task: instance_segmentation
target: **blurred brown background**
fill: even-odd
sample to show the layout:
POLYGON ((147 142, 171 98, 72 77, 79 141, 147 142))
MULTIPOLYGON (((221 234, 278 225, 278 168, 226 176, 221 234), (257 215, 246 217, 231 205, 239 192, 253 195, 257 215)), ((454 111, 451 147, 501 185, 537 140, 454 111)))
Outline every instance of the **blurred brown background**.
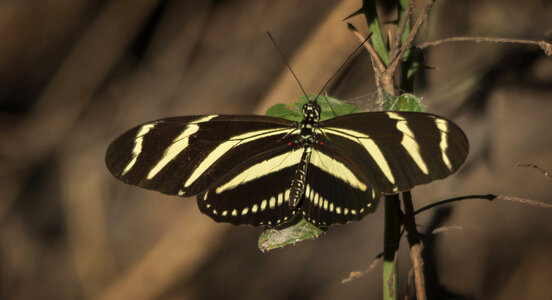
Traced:
MULTIPOLYGON (((270 104, 292 102, 302 94, 264 32, 271 30, 308 92, 316 93, 358 43, 341 20, 360 7, 362 1, 302 0, 271 1, 263 0, 193 1, 163 0, 88 0, 28 1, 4 0, 0 2, 0 299, 376 299, 381 297, 381 265, 357 280, 342 285, 349 272, 367 268, 382 249, 382 209, 358 222, 332 228, 318 239, 264 254, 257 249, 258 229, 216 223, 199 212, 193 199, 171 197, 122 184, 109 174, 103 161, 107 144, 119 134, 137 124, 157 118, 179 115, 223 113, 262 113, 270 104)), ((552 180, 529 168, 514 168, 517 162, 532 162, 552 172, 552 60, 536 47, 469 42, 442 45, 417 53, 425 65, 431 67, 418 74, 416 94, 422 97, 427 110, 451 118, 466 130, 471 148, 467 163, 455 176, 413 190, 415 207, 459 195, 496 193, 552 203, 552 180)), ((417 220, 420 232, 429 233, 440 226, 462 226, 459 230, 427 236, 425 258, 429 293, 433 298, 500 299, 552 299, 552 211, 515 203, 471 200, 423 213, 417 220)), ((541 40, 552 34, 552 3, 548 0, 514 1, 490 0, 453 1, 438 0, 417 41, 427 41, 453 36, 494 36, 541 40)), ((360 54, 330 89, 330 95, 367 107, 376 98, 369 56, 360 54)), ((409 265, 406 242, 401 247, 399 266, 401 294, 404 294, 409 265)), ((365 20, 360 16, 350 20, 366 34, 365 20)))

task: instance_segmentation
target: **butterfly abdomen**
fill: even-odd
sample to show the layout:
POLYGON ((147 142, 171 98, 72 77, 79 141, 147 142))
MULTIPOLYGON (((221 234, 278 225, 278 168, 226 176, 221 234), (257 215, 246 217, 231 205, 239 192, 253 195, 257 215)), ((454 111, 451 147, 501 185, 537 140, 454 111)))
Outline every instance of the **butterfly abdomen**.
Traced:
POLYGON ((302 155, 301 160, 294 174, 291 184, 290 200, 289 203, 291 209, 296 209, 300 201, 304 194, 305 190, 305 184, 308 170, 308 166, 310 162, 311 153, 311 147, 306 147, 302 155))

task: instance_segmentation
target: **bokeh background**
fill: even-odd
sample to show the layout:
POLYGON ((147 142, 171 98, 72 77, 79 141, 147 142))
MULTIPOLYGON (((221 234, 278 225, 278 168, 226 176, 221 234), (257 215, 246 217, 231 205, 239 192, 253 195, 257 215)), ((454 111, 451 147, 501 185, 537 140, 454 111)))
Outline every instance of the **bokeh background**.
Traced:
MULTIPOLYGON (((103 161, 108 143, 125 130, 148 120, 177 115, 224 113, 261 113, 272 104, 292 102, 302 94, 265 33, 270 29, 308 92, 316 93, 358 44, 342 20, 361 6, 361 0, 241 0, 209 1, 156 0, 25 0, 3 0, 0 9, 0 299, 376 299, 382 296, 381 264, 352 282, 340 283, 352 271, 366 270, 383 247, 382 209, 358 222, 335 227, 319 238, 264 254, 256 248, 261 229, 216 223, 199 212, 193 199, 172 197, 126 185, 109 175, 103 161)), ((446 44, 417 52, 426 68, 418 74, 416 91, 429 111, 451 118, 465 130, 472 150, 464 167, 452 177, 413 189, 415 207, 460 195, 496 193, 552 203, 552 180, 532 169, 514 167, 519 162, 534 163, 552 172, 552 59, 535 46, 465 42, 446 44)), ((482 299, 552 299, 552 211, 511 202, 469 200, 420 214, 417 221, 426 238, 425 264, 430 295, 435 299, 451 298, 482 299), (445 226, 453 228, 443 233, 431 234, 434 229, 445 226)), ((512 1, 492 0, 438 1, 417 39, 418 43, 453 36, 492 36, 542 40, 552 38, 552 3, 548 0, 512 1)), ((329 88, 329 94, 369 109, 376 96, 369 55, 361 52, 329 88)), ((404 294, 410 265, 404 239, 399 254, 400 294, 404 294)), ((366 35, 367 29, 362 15, 350 20, 366 35)), ((393 21, 393 12, 381 10, 385 22, 393 21)))

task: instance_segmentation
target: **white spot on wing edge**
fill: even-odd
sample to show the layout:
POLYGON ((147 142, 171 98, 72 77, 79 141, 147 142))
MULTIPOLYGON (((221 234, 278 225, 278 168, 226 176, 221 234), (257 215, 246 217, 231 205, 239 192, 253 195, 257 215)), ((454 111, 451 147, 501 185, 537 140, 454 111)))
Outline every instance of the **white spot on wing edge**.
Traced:
POLYGON ((132 152, 132 158, 125 168, 122 172, 121 175, 125 175, 128 171, 130 171, 136 162, 138 157, 142 150, 142 146, 143 140, 145 135, 151 131, 158 123, 158 122, 148 124, 142 125, 143 126, 139 129, 134 142, 134 146, 132 152))
POLYGON ((289 202, 290 190, 291 189, 286 189, 284 193, 284 201, 289 202))
POLYGON ((394 112, 386 112, 389 118, 397 120, 396 127, 402 134, 401 144, 414 161, 418 167, 424 174, 429 175, 428 167, 421 156, 419 146, 417 142, 414 138, 414 135, 410 128, 409 128, 407 120, 399 114, 394 112))
POLYGON ((447 137, 448 129, 448 125, 447 121, 442 119, 436 118, 435 123, 441 134, 440 137, 440 144, 439 144, 442 155, 442 159, 445 164, 450 171, 452 171, 453 167, 446 153, 446 152, 448 148, 448 135, 447 137))
POLYGON ((314 194, 314 198, 313 202, 314 206, 318 206, 319 196, 319 194, 317 192, 314 194))

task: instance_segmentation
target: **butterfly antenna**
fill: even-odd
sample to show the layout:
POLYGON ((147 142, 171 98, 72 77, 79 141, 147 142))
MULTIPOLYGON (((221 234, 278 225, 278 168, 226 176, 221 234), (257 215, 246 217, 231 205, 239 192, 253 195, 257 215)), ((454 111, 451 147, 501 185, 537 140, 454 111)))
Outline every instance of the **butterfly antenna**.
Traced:
MULTIPOLYGON (((324 95, 323 97, 326 101, 328 105, 328 106, 332 112, 335 118, 336 116, 337 118, 337 115, 329 101, 327 97, 327 95, 324 95)), ((317 97, 318 99, 318 95, 315 99, 315 102, 317 97)))
POLYGON ((310 100, 305 91, 303 87, 298 78, 292 69, 285 56, 281 50, 278 46, 274 39, 269 31, 267 31, 267 34, 270 39, 279 53, 284 62, 290 71, 297 82, 304 95, 308 102, 309 101, 310 103, 310 100))
POLYGON ((315 98, 313 102, 317 103, 316 102, 316 101, 321 94, 334 77, 340 72, 347 63, 359 49, 363 47, 364 45, 368 40, 371 36, 371 32, 360 45, 349 55, 343 63, 338 69, 328 80, 321 89, 315 98))

